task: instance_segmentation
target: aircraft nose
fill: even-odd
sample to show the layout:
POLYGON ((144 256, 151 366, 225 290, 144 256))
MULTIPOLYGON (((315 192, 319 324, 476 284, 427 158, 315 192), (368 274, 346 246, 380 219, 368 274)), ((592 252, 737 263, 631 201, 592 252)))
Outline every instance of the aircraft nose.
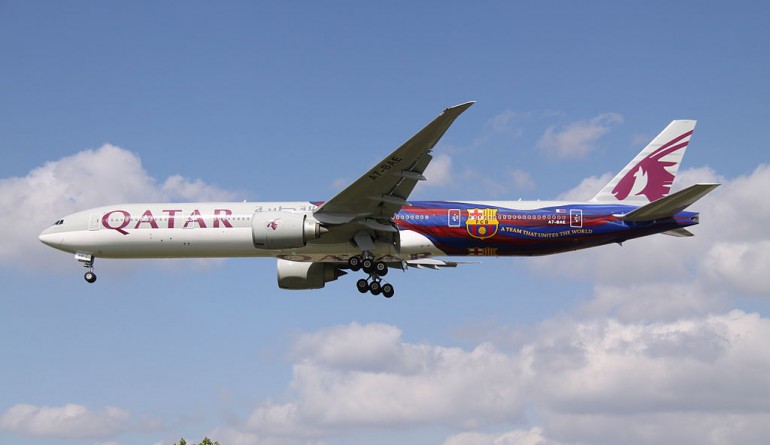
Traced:
POLYGON ((56 247, 54 246, 61 243, 61 237, 54 233, 53 234, 50 228, 45 230, 40 234, 38 238, 42 243, 52 247, 56 247))

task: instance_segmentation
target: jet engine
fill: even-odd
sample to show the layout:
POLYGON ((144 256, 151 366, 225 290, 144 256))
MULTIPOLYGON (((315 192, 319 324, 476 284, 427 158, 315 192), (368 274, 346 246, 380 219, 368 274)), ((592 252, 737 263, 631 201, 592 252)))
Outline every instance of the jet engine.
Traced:
POLYGON ((316 289, 323 288, 326 282, 334 281, 341 276, 346 274, 346 272, 337 268, 335 264, 330 263, 312 262, 299 262, 277 259, 277 272, 278 286, 282 289, 299 290, 316 289))
POLYGON ((288 249, 304 247, 308 241, 318 238, 325 230, 313 217, 303 213, 276 211, 274 212, 257 212, 253 215, 252 224, 253 243, 258 249, 288 249))

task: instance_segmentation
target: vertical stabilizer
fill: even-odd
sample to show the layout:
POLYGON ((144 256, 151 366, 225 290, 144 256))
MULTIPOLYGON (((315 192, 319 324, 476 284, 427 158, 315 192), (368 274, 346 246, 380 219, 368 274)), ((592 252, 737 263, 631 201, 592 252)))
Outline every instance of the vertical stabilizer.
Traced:
POLYGON ((682 159, 696 124, 696 120, 674 120, 649 144, 608 184, 590 201, 597 202, 620 202, 635 205, 642 205, 655 201, 668 195, 682 159))

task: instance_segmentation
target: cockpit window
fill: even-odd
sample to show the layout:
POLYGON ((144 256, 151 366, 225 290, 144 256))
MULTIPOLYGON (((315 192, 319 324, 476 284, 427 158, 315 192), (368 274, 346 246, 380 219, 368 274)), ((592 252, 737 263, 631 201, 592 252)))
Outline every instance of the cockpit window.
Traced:
POLYGON ((62 219, 58 220, 52 225, 62 225, 64 222, 64 220, 62 219))

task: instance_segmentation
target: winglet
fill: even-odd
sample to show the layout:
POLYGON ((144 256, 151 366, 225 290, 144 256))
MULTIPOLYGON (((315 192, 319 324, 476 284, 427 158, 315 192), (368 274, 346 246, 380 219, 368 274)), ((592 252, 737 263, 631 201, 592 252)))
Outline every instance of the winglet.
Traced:
POLYGON ((444 113, 448 113, 450 112, 455 113, 458 115, 460 114, 468 108, 476 103, 475 101, 470 101, 450 107, 449 107, 444 110, 444 113))
POLYGON ((672 217, 697 201, 721 184, 696 184, 685 189, 638 208, 625 215, 618 216, 619 219, 626 221, 650 221, 672 217))

